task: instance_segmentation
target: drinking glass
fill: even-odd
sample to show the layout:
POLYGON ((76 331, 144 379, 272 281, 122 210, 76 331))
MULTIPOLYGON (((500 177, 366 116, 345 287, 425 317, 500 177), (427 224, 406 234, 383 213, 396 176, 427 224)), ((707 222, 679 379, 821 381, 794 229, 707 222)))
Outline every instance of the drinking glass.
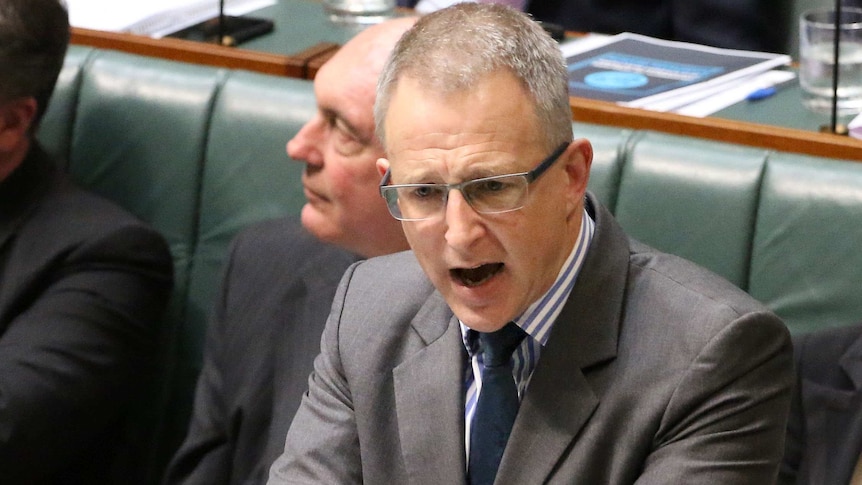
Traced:
POLYGON ((336 23, 366 25, 378 23, 393 16, 395 9, 395 0, 323 0, 324 8, 330 20, 336 23))
MULTIPOLYGON (((800 18, 800 36, 799 40, 800 58, 799 80, 803 95, 803 103, 814 112, 831 113, 833 100, 833 77, 835 73, 835 53, 834 48, 836 12, 834 8, 821 8, 805 11, 800 18)), ((862 8, 845 7, 841 9, 838 25, 839 34, 837 108, 838 115, 852 115, 862 111, 862 8)))

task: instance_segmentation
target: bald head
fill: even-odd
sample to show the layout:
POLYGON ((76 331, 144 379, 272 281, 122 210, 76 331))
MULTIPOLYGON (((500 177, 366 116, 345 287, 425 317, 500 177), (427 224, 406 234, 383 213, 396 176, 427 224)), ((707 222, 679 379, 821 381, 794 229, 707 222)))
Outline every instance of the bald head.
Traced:
POLYGON ((373 107, 375 101, 377 79, 389 55, 404 32, 414 24, 416 18, 398 18, 368 27, 344 45, 317 73, 313 84, 319 113, 305 125, 287 145, 288 156, 307 165, 302 180, 308 201, 301 212, 302 223, 309 231, 320 239, 343 247, 368 258, 408 248, 400 223, 389 215, 387 208, 377 189, 380 178, 374 162, 384 154, 374 130, 373 107))
POLYGON ((368 102, 373 106, 377 79, 389 55, 404 32, 408 30, 417 21, 416 17, 403 17, 389 20, 369 27, 359 33, 338 50, 334 56, 323 65, 316 75, 316 83, 336 82, 349 84, 350 89, 356 93, 356 97, 368 102))
POLYGON ((361 69, 363 68, 377 75, 397 42, 403 34, 407 30, 415 23, 417 17, 403 17, 389 20, 366 28, 349 41, 332 57, 328 63, 349 63, 361 69))

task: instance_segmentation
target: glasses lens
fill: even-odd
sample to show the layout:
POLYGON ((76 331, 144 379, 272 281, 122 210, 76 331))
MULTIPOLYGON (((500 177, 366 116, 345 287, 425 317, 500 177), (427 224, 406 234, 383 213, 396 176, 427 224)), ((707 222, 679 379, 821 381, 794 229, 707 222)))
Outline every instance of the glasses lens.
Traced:
POLYGON ((397 190, 393 187, 387 187, 383 186, 385 187, 381 187, 381 193, 386 203, 390 213, 395 218, 400 220, 403 219, 399 205, 398 200, 398 195, 397 190))
POLYGON ((399 220, 422 220, 432 217, 440 212, 446 197, 447 187, 434 184, 416 184, 403 186, 384 187, 382 191, 391 214, 399 220))
POLYGON ((528 181, 524 175, 505 175, 480 179, 465 183, 461 190, 466 199, 475 210, 484 213, 493 213, 510 211, 522 208, 527 193, 528 181))

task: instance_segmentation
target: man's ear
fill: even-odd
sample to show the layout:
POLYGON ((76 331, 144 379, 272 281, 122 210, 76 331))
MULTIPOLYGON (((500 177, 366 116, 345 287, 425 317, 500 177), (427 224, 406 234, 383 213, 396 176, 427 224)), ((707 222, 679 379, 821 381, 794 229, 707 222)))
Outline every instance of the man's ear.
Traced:
POLYGON ((384 158, 379 158, 376 163, 376 167, 379 174, 382 177, 386 172, 389 168, 390 165, 388 160, 384 158))
POLYGON ((15 98, 0 105, 0 152, 8 153, 17 149, 30 135, 30 130, 37 112, 37 103, 34 97, 15 98))
POLYGON ((593 156, 593 150, 589 141, 583 138, 572 141, 562 156, 567 177, 569 199, 568 202, 570 211, 580 206, 587 188, 589 178, 589 174, 593 156))

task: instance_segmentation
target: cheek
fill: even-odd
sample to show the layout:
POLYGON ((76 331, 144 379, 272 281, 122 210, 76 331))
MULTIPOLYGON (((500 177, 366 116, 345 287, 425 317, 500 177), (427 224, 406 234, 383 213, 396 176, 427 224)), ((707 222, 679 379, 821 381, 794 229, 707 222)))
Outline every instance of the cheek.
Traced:
POLYGON ((443 231, 439 224, 434 224, 433 221, 411 221, 402 223, 402 228, 410 246, 417 254, 419 258, 428 257, 432 259, 439 258, 442 254, 442 245, 444 244, 443 231))
MULTIPOLYGON (((373 160, 340 160, 328 163, 325 167, 326 176, 331 192, 342 202, 348 204, 359 203, 379 196, 377 190, 379 180, 373 160)), ((357 209, 363 206, 353 207, 357 209)))
POLYGON ((418 221, 416 222, 405 222, 401 224, 408 243, 424 271, 434 285, 443 292, 447 286, 448 270, 443 258, 445 251, 445 242, 439 232, 418 221))
POLYGON ((327 179, 331 193, 342 203, 349 203, 353 197, 353 193, 356 189, 356 185, 352 183, 349 173, 334 167, 328 171, 327 179))
POLYGON ((487 238, 500 248, 507 260, 507 264, 513 268, 534 267, 552 249, 548 246, 553 244, 556 230, 547 223, 543 211, 529 211, 516 215, 512 214, 498 223, 488 226, 487 238))
POLYGON ((420 253, 424 250, 423 242, 427 242, 428 238, 423 233, 417 222, 402 222, 402 228, 411 248, 418 253, 420 253))

